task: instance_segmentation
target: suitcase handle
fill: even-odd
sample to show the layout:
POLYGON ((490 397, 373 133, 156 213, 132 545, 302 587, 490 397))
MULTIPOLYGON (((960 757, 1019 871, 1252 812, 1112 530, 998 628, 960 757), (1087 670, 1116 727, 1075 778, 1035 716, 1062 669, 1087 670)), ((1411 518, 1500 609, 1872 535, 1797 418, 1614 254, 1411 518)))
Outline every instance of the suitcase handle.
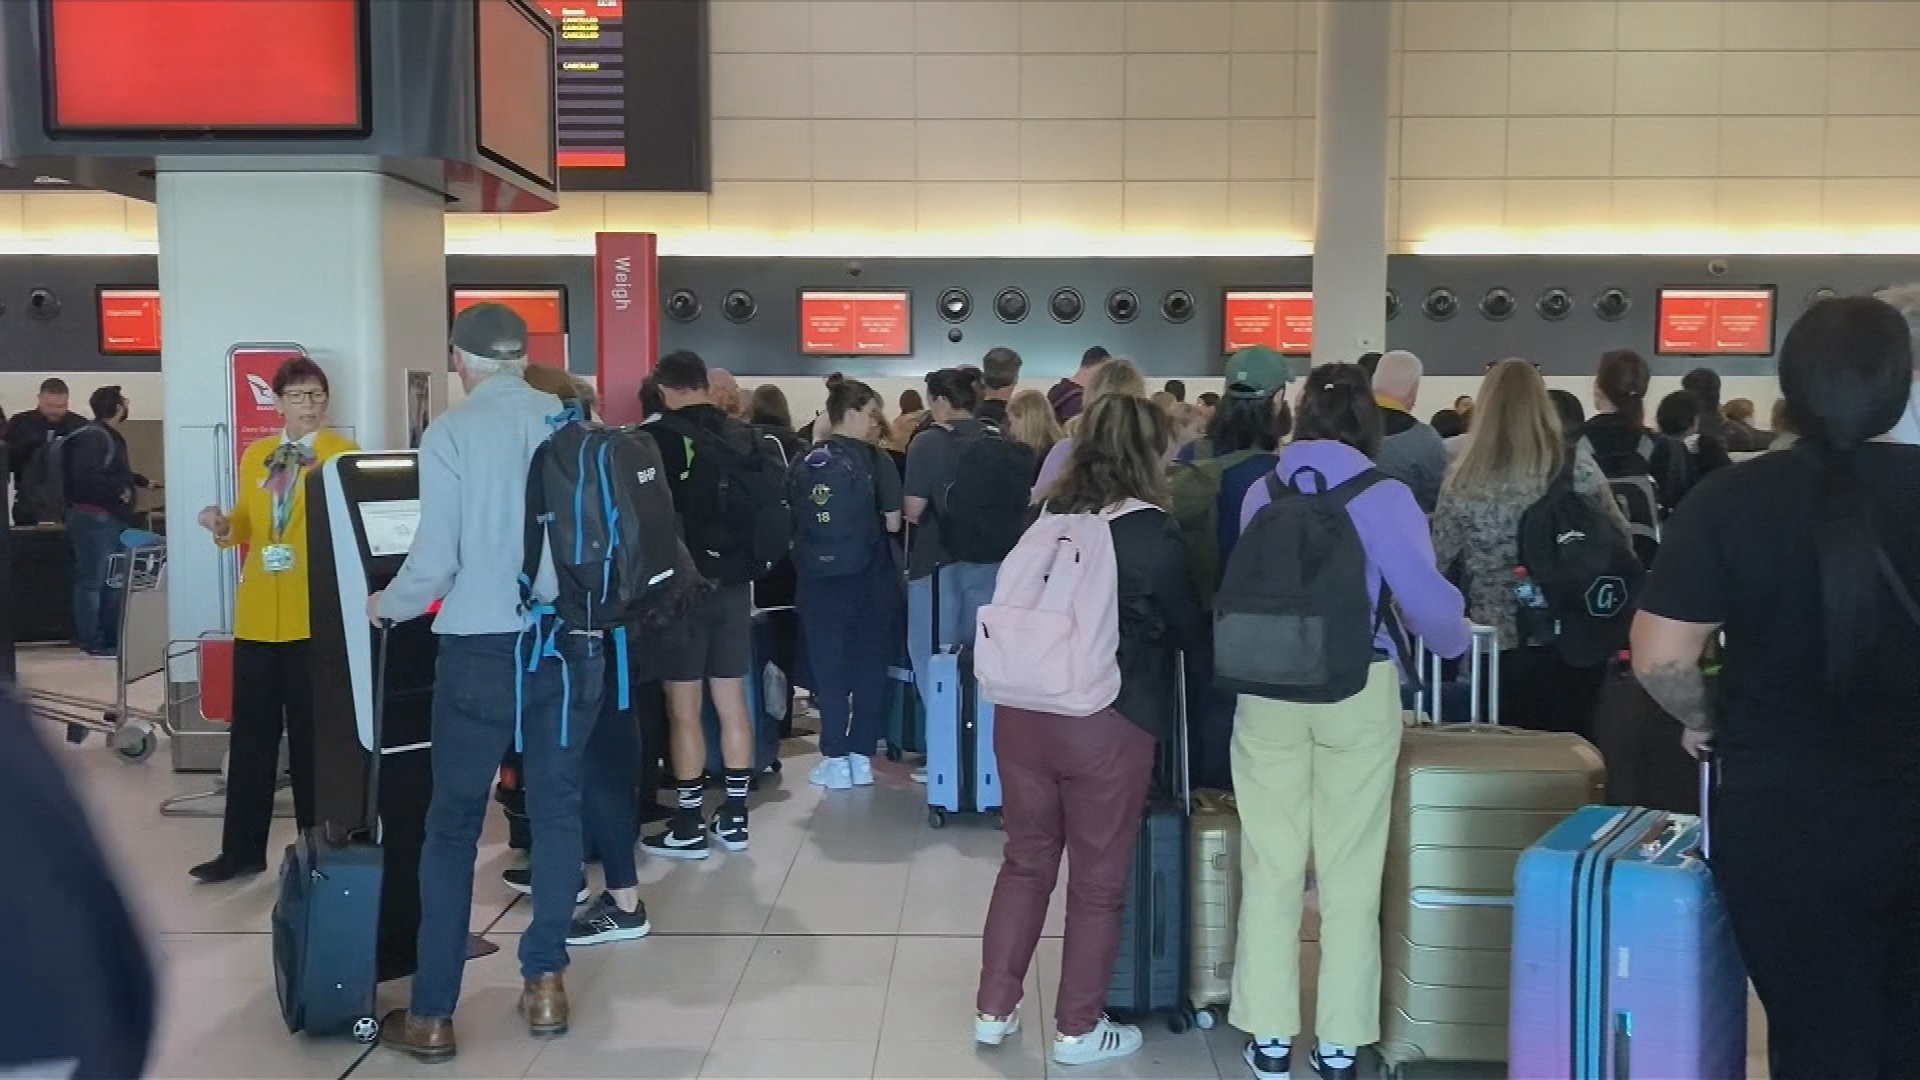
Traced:
POLYGON ((388 667, 388 647, 392 621, 383 619, 378 624, 375 662, 372 681, 371 751, 367 782, 367 792, 364 823, 370 838, 377 846, 383 839, 379 813, 381 776, 385 752, 384 731, 385 692, 388 667))
POLYGON ((1712 796, 1717 785, 1717 757, 1709 750, 1703 750, 1699 758, 1699 808, 1700 838, 1697 850, 1703 859, 1711 861, 1711 828, 1710 824, 1712 796))
MULTIPOLYGON (((1500 653, 1497 627, 1472 624, 1468 654, 1469 702, 1468 723, 1497 726, 1499 722, 1500 653)), ((1442 724, 1441 707, 1444 663, 1441 657, 1427 648, 1424 640, 1415 639, 1415 671, 1425 673, 1416 691, 1416 717, 1431 725, 1442 724)))

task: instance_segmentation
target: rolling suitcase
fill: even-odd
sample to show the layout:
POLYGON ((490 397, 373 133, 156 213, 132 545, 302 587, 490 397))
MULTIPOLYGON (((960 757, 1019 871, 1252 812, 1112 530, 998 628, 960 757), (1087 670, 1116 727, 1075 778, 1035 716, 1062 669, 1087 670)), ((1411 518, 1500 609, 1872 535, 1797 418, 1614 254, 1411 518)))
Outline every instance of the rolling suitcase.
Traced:
MULTIPOLYGON (((1747 1074, 1747 980, 1726 913, 1719 900, 1705 859, 1708 828, 1704 818, 1639 808, 1591 806, 1582 808, 1525 853, 1518 869, 1512 978, 1511 1075, 1542 1078, 1628 1077, 1633 1076, 1735 1080, 1747 1074)), ((1700 804, 1709 804, 1712 764, 1700 764, 1700 804)))
POLYGON ((1187 737, 1184 662, 1177 681, 1180 691, 1171 755, 1163 754, 1155 769, 1154 788, 1146 804, 1129 875, 1120 931, 1120 942, 1107 997, 1107 1011, 1121 1019, 1134 1019, 1165 1012, 1170 1030, 1177 1034, 1188 1029, 1194 1017, 1187 996, 1189 916, 1188 869, 1188 827, 1192 798, 1187 737))
POLYGON ((917 689, 909 661, 903 659, 889 670, 889 696, 886 741, 886 755, 889 760, 899 761, 908 755, 924 755, 926 719, 924 707, 917 689))
POLYGON ((1188 996, 1200 1027, 1211 1028, 1226 1020, 1223 1008, 1230 1000, 1241 885, 1240 823, 1232 793, 1209 790, 1194 793, 1190 824, 1190 947, 1188 996))
POLYGON ((937 570, 932 603, 935 651, 929 661, 924 732, 928 821, 935 828, 943 827, 952 814, 992 814, 997 827, 1001 796, 993 742, 994 706, 980 694, 972 668, 973 651, 971 645, 941 646, 938 639, 940 583, 937 570))
MULTIPOLYGON (((1604 775, 1598 753, 1579 736, 1497 727, 1497 637, 1487 628, 1476 628, 1470 668, 1470 708, 1478 722, 1416 724, 1404 733, 1398 762, 1383 883, 1381 1057, 1391 1070, 1416 1061, 1499 1061, 1506 1055, 1514 869, 1521 853, 1573 811, 1600 798, 1604 775)), ((1428 693, 1437 685, 1436 659, 1428 656, 1428 693)), ((1439 722, 1445 710, 1433 703, 1426 715, 1439 722)))
MULTIPOLYGON (((273 959, 277 996, 288 1031, 319 1036, 351 1034, 364 1043, 373 1041, 380 1031, 375 1002, 384 859, 378 836, 358 833, 336 841, 322 826, 303 830, 282 859, 278 894, 271 918, 273 959)), ((374 683, 372 727, 373 746, 382 746, 388 629, 381 627, 374 683)), ((366 822, 378 822, 381 753, 370 754, 366 822)))

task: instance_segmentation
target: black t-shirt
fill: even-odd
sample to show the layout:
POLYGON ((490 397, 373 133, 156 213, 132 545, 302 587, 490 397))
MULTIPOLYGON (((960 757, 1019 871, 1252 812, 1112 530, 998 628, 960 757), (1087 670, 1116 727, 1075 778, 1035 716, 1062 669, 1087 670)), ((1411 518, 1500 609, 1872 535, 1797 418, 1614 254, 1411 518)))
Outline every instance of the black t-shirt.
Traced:
POLYGON ((927 576, 940 566, 953 561, 942 541, 938 507, 945 502, 945 491, 955 478, 961 451, 966 442, 985 434, 986 426, 976 419, 967 416, 949 425, 934 425, 915 437, 909 448, 904 481, 904 495, 928 500, 928 504, 913 532, 909 560, 909 577, 916 580, 927 576))
MULTIPOLYGON (((1911 769, 1920 758, 1920 628, 1884 585, 1878 591, 1871 630, 1861 635, 1864 652, 1845 716, 1826 678, 1822 598, 1815 555, 1815 528, 1823 465, 1810 450, 1795 449, 1716 471, 1696 488, 1670 521, 1641 604, 1645 611, 1681 622, 1723 625, 1726 639, 1720 679, 1716 744, 1723 759, 1725 785, 1771 787, 1824 783, 1858 796, 1868 789, 1913 788, 1911 769)), ((1909 588, 1920 592, 1920 447, 1875 443, 1860 448, 1855 463, 1861 496, 1880 544, 1909 588)))

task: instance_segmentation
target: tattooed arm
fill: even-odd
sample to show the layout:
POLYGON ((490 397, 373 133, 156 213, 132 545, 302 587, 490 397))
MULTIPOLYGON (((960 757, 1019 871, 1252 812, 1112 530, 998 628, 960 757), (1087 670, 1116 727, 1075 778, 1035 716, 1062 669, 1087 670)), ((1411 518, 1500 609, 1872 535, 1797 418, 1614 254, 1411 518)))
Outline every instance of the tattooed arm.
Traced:
POLYGON ((1704 677, 1698 661, 1717 627, 1711 624, 1680 622, 1642 611, 1635 617, 1631 637, 1633 670, 1646 691, 1693 736, 1705 735, 1714 729, 1714 720, 1709 711, 1704 677))

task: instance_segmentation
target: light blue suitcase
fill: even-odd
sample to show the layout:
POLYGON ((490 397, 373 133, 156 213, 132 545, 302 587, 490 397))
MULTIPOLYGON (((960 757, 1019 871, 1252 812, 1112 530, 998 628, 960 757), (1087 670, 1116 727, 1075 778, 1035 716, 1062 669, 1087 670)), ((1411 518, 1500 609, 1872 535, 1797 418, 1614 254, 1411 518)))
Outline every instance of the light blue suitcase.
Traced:
POLYGON ((1516 875, 1509 1065, 1510 1076, 1531 1078, 1686 1077, 1695 1080, 1739 1080, 1746 1069, 1747 978, 1729 924, 1704 857, 1705 827, 1701 818, 1638 808, 1590 806, 1578 811, 1521 856, 1516 875))
POLYGON ((993 746, 994 707, 979 692, 973 673, 971 647, 946 647, 935 652, 929 663, 925 735, 929 824, 936 828, 944 826, 951 814, 993 814, 997 822, 1002 797, 993 746))

